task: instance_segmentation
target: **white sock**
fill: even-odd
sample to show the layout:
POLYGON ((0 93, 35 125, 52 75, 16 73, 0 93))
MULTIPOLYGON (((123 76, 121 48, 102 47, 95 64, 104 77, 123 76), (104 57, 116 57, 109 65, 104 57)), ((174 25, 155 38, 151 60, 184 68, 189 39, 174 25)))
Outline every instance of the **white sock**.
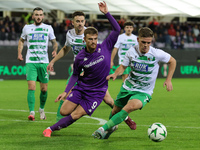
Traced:
POLYGON ((36 116, 35 115, 35 111, 30 111, 30 115, 36 116))
POLYGON ((102 127, 101 127, 98 129, 102 131, 105 132, 104 128, 102 127))
POLYGON ((49 129, 52 131, 50 127, 46 128, 49 129))

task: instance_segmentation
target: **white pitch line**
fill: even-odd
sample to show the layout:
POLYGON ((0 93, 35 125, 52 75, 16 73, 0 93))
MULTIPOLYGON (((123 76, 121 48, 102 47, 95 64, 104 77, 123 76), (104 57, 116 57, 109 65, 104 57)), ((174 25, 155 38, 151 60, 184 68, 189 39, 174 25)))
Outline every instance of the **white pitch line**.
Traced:
MULTIPOLYGON (((100 118, 99 118, 88 116, 83 116, 83 117, 96 120, 100 122, 97 124, 94 125, 103 125, 108 121, 100 118)), ((15 111, 20 112, 30 112, 28 110, 24 110, 10 109, 0 109, 0 111, 13 111, 17 112, 15 111)), ((53 114, 58 114, 55 112, 46 112, 44 113, 53 114)), ((42 121, 33 121, 36 122, 44 122, 42 121)), ((17 121, 23 121, 21 120, 14 120, 17 121)), ((90 123, 83 123, 86 124, 92 124, 90 123)), ((3 120, 1 119, 0 119, 1 122, 3 120)), ((34 111, 37 112, 38 114, 38 111, 34 111)), ((83 124, 82 122, 81 124, 83 124)))
MULTIPOLYGON (((103 125, 108 121, 100 118, 99 118, 88 116, 83 116, 83 117, 91 119, 97 120, 100 122, 98 123, 77 123, 76 121, 76 124, 83 124, 98 125, 103 125)), ((185 128, 190 129, 200 129, 200 127, 189 127, 173 126, 165 126, 168 128, 180 128, 187 129, 185 128)), ((0 109, 0 111, 12 111, 25 112, 29 112, 28 110, 24 110, 8 109, 0 109)), ((24 120, 12 120, 0 119, 0 121, 4 121, 6 122, 6 121, 21 122, 30 122, 32 121, 24 120)), ((42 120, 44 121, 34 121, 34 122, 49 123, 56 123, 52 121, 46 121, 42 120)), ((52 114, 56 114, 56 112, 44 112, 47 113, 52 114)), ((148 127, 151 125, 136 125, 139 126, 144 126, 148 127)), ((124 124, 119 124, 122 125, 126 125, 124 124)), ((38 112, 37 110, 36 112, 38 112)))

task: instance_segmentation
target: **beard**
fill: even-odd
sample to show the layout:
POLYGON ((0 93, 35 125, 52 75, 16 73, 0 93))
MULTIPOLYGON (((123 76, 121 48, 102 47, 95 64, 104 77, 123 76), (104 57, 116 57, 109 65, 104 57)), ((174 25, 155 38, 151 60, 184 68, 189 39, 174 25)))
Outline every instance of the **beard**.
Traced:
POLYGON ((43 18, 39 23, 35 18, 34 20, 34 24, 35 22, 36 26, 40 25, 43 21, 43 18))

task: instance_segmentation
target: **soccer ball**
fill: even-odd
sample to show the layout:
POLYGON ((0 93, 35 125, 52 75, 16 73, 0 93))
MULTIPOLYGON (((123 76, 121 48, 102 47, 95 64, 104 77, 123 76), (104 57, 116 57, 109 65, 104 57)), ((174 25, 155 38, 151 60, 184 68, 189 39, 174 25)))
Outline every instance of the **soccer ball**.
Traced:
POLYGON ((156 142, 160 142, 164 140, 167 136, 167 131, 165 126, 161 123, 153 123, 150 127, 149 125, 148 132, 148 136, 152 141, 156 142))

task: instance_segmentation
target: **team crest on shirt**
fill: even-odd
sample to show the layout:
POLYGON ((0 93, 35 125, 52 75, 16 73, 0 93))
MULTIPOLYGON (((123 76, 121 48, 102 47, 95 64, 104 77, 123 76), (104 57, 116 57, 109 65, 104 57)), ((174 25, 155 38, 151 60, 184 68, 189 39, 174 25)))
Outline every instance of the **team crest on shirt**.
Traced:
POLYGON ((72 93, 68 96, 71 97, 73 96, 73 93, 72 93))
POLYGON ((154 59, 154 57, 152 56, 150 56, 148 57, 147 58, 148 61, 153 61, 154 59))
POLYGON ((100 53, 101 52, 101 48, 98 48, 98 52, 100 53))

